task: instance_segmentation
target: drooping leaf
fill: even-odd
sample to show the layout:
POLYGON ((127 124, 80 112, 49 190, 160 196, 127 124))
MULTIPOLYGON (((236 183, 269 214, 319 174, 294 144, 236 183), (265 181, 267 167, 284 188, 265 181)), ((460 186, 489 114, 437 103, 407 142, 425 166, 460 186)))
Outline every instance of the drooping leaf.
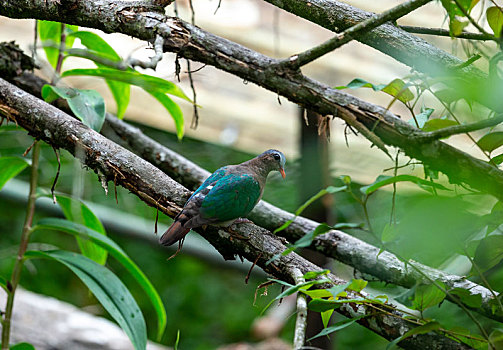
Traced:
POLYGON ((433 131, 437 130, 456 125, 459 125, 459 123, 453 120, 445 119, 432 119, 425 122, 425 123, 421 129, 426 132, 433 131))
MULTIPOLYGON (((78 31, 69 35, 79 39, 83 45, 94 52, 104 55, 110 60, 114 62, 120 62, 122 59, 110 45, 98 35, 94 33, 86 31, 78 31)), ((130 85, 126 83, 114 80, 106 79, 106 82, 110 89, 117 105, 117 118, 122 119, 129 103, 130 99, 130 85)), ((98 67, 106 67, 105 65, 95 62, 98 67)))
POLYGON ((75 273, 90 290, 100 302, 102 306, 106 309, 128 336, 136 350, 143 350, 146 348, 147 338, 145 321, 139 307, 129 291, 116 275, 106 268, 83 256, 72 252, 58 250, 54 251, 29 251, 25 253, 25 258, 43 258, 55 260, 63 264, 75 273))
POLYGON ((391 176, 383 175, 379 175, 375 181, 371 184, 360 188, 361 192, 366 195, 370 195, 377 190, 387 185, 399 182, 411 182, 416 184, 423 189, 429 191, 433 188, 444 190, 449 190, 442 185, 429 181, 420 178, 415 176, 403 174, 404 175, 391 176))
POLYGON ((320 313, 321 319, 322 317, 322 322, 325 329, 327 327, 331 317, 334 311, 333 308, 332 310, 328 310, 320 313))
POLYGON ((32 344, 25 342, 21 342, 23 343, 18 343, 9 347, 9 350, 35 350, 35 348, 32 344))
MULTIPOLYGON (((418 310, 423 311, 429 308, 438 304, 445 299, 445 293, 441 290, 434 284, 430 284, 426 285, 421 285, 417 287, 414 296, 412 303, 412 308, 418 310)), ((440 281, 436 281, 440 286, 445 289, 445 284, 440 281)))
POLYGON ((359 78, 355 78, 349 83, 345 86, 339 86, 334 88, 339 89, 344 89, 348 88, 355 89, 363 87, 370 88, 371 88, 375 91, 379 91, 383 89, 386 85, 384 84, 375 85, 363 79, 359 78))
POLYGON ((306 341, 310 341, 314 339, 319 337, 328 335, 334 332, 345 328, 349 326, 359 320, 365 317, 366 317, 366 315, 362 315, 354 318, 344 320, 337 323, 327 328, 324 328, 321 332, 306 341))
POLYGON ((461 288, 455 288, 450 290, 449 289, 449 293, 458 297, 461 301, 461 302, 470 307, 475 308, 480 308, 482 304, 482 296, 479 294, 473 294, 468 290, 461 288))
POLYGON ((36 226, 33 227, 33 231, 44 229, 54 230, 70 234, 81 238, 88 239, 103 248, 120 263, 124 266, 124 267, 139 284, 143 289, 154 307, 157 317, 158 326, 157 339, 160 340, 164 332, 167 322, 166 311, 159 295, 152 284, 142 271, 117 244, 108 237, 85 226, 65 220, 56 218, 44 218, 38 222, 36 226))
POLYGON ((493 7, 489 7, 486 11, 486 15, 487 19, 489 25, 493 31, 494 35, 498 38, 501 36, 503 25, 503 13, 498 7, 494 6, 493 7))
POLYGON ((62 74, 62 77, 81 75, 90 76, 97 76, 138 86, 148 91, 155 91, 179 97, 189 102, 192 102, 177 85, 169 81, 157 77, 144 74, 134 71, 124 71, 108 68, 97 68, 95 69, 74 69, 66 71, 62 74))
POLYGON ((96 90, 86 90, 62 87, 57 87, 49 85, 44 85, 42 89, 42 96, 46 102, 51 102, 60 97, 66 100, 73 113, 87 126, 98 132, 100 131, 105 119, 105 103, 103 98, 96 90))
MULTIPOLYGON (((57 22, 37 20, 37 28, 39 37, 43 44, 47 59, 53 68, 56 68, 59 52, 58 48, 60 44, 61 40, 61 35, 62 23, 57 22), (49 44, 54 47, 49 47, 47 44, 49 44)), ((79 27, 72 25, 66 25, 65 23, 64 27, 67 33, 70 33, 77 30, 79 27)), ((73 37, 67 36, 65 42, 65 47, 69 48, 73 45, 74 39, 73 37)))
POLYGON ((403 340, 414 335, 423 334, 429 333, 429 332, 437 330, 441 328, 441 326, 438 322, 434 321, 432 321, 420 326, 414 328, 410 330, 404 334, 400 337, 389 343, 386 349, 387 350, 389 350, 394 349, 398 347, 398 343, 403 340))
POLYGON ((503 132, 499 131, 495 132, 492 132, 485 135, 477 141, 477 143, 482 150, 489 152, 491 152, 503 145, 503 132))
POLYGON ((497 234, 499 235, 491 235, 481 240, 475 252, 474 262, 478 267, 478 268, 484 272, 497 265, 503 258, 503 235, 497 234))
POLYGON ((175 103, 172 99, 165 94, 157 91, 151 90, 147 90, 150 94, 160 102, 168 111, 172 117, 174 121, 178 139, 181 140, 184 134, 184 120, 182 111, 179 106, 179 105, 175 103))
POLYGON ((25 168, 29 165, 25 159, 18 157, 12 157, 0 157, 0 190, 2 189, 6 182, 16 176, 25 168))
MULTIPOLYGON (((101 234, 106 235, 106 231, 100 221, 90 209, 81 201, 64 195, 56 195, 57 202, 68 220, 85 226, 101 234)), ((76 240, 83 255, 100 264, 104 265, 107 259, 107 251, 91 241, 80 237, 76 236, 76 240)))
POLYGON ((382 91, 392 96, 397 98, 401 102, 405 103, 414 99, 414 95, 407 86, 403 80, 397 78, 395 79, 383 88, 382 91))

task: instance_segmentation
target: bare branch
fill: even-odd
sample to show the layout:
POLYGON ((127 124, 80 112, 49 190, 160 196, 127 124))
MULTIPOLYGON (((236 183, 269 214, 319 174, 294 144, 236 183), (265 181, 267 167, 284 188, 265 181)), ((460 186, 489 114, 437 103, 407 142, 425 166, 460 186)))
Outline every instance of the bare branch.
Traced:
MULTIPOLYGON (((299 350, 303 348, 305 341, 305 337, 307 326, 307 306, 306 295, 301 292, 297 292, 297 300, 296 304, 297 308, 297 314, 295 328, 293 344, 293 350, 299 350)), ((305 282, 302 272, 298 269, 294 267, 293 272, 295 278, 296 284, 300 284, 305 282)))
POLYGON ((438 28, 429 28, 413 26, 408 26, 400 25, 399 28, 409 33, 422 34, 439 36, 448 37, 453 37, 463 39, 475 40, 486 41, 494 41, 495 37, 492 35, 487 35, 482 33, 478 33, 462 32, 459 34, 452 36, 449 30, 438 28))

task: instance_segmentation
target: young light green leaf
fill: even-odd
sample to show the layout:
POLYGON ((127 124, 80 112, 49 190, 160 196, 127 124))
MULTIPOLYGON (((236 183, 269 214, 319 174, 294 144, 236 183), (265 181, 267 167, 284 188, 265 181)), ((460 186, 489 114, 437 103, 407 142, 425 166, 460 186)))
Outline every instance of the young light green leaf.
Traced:
MULTIPOLYGON (((417 287, 414 296, 412 303, 412 309, 423 311, 430 307, 437 305, 445 299, 445 293, 433 284, 427 285, 421 285, 417 287)), ((437 282, 440 286, 445 289, 445 283, 438 281, 437 282)))
POLYGON ((23 343, 18 343, 9 347, 9 350, 35 350, 35 348, 32 344, 25 342, 21 342, 23 343))
POLYGON ((322 280, 318 280, 308 281, 294 285, 291 286, 281 293, 274 300, 278 300, 295 293, 299 291, 306 290, 315 285, 328 283, 332 283, 330 280, 326 279, 320 279, 322 280))
POLYGON ((349 326, 359 320, 365 317, 367 317, 367 315, 364 315, 353 318, 344 320, 337 323, 332 326, 323 329, 321 332, 314 336, 308 339, 307 341, 310 341, 314 339, 319 337, 328 335, 334 332, 345 328, 349 326))
MULTIPOLYGON (((37 20, 37 28, 39 37, 43 44, 51 44, 49 45, 44 45, 44 50, 46 54, 47 59, 53 68, 56 68, 59 52, 58 48, 60 44, 61 40, 61 30, 64 26, 66 32, 70 33, 77 30, 79 27, 72 25, 64 25, 58 22, 47 21, 37 20)), ((70 48, 73 44, 74 38, 67 36, 65 43, 65 48, 70 48)))
POLYGON ((429 181, 420 178, 415 176, 403 174, 404 175, 391 176, 383 175, 379 175, 376 180, 372 184, 365 186, 361 187, 360 190, 364 195, 369 195, 381 188, 387 185, 399 182, 411 182, 416 184, 420 187, 424 189, 429 191, 433 188, 444 190, 450 190, 442 185, 429 181))
POLYGON ((494 6, 493 7, 489 7, 486 11, 487 22, 493 31, 494 34, 497 39, 501 36, 503 27, 503 12, 498 7, 494 6))
POLYGON ((334 311, 333 308, 332 310, 328 310, 320 313, 321 319, 322 317, 322 322, 325 329, 327 327, 331 317, 334 311))
POLYGON ((397 78, 395 79, 383 88, 382 91, 392 96, 397 98, 401 102, 405 103, 414 99, 414 95, 407 86, 403 80, 397 78))
POLYGON ((379 91, 383 89, 386 85, 384 84, 375 85, 363 79, 359 78, 355 78, 349 83, 345 86, 339 86, 334 88, 339 89, 344 89, 348 88, 355 89, 363 87, 370 88, 371 88, 375 91, 379 91))
POLYGON ((313 279, 326 274, 330 273, 330 270, 326 269, 319 271, 312 271, 306 272, 303 276, 304 279, 313 279))
POLYGON ((87 126, 98 132, 100 131, 105 119, 105 104, 104 100, 98 92, 94 90, 84 90, 72 88, 61 87, 57 87, 49 85, 44 85, 42 89, 42 97, 49 103, 60 97, 66 100, 73 113, 87 126))
POLYGON ((462 303, 470 307, 475 308, 480 308, 482 304, 482 298, 481 294, 473 294, 468 290, 461 288, 456 288, 449 290, 449 294, 455 295, 456 296, 460 299, 462 303))
POLYGON ((16 176, 25 168, 29 165, 25 159, 18 157, 12 157, 0 157, 0 191, 8 180, 16 176))
MULTIPOLYGON (((428 120, 434 111, 434 109, 432 108, 424 108, 426 109, 422 109, 421 113, 420 113, 415 116, 415 120, 416 120, 418 124, 420 129, 424 127, 425 124, 428 120)), ((415 123, 414 119, 412 119, 408 122, 412 125, 415 125, 415 123)))
MULTIPOLYGON (((368 299, 361 297, 362 298, 342 299, 332 300, 318 299, 314 299, 308 304, 308 308, 313 311, 318 312, 323 312, 328 310, 333 309, 339 308, 342 304, 352 303, 359 304, 383 304, 383 301, 378 299, 368 299)), ((305 293, 308 294, 309 290, 305 293)))
POLYGON ((503 258, 503 235, 499 234, 497 235, 491 235, 481 240, 475 252, 474 262, 478 267, 478 268, 484 272, 497 265, 503 258))
MULTIPOLYGON (((110 45, 98 35, 94 33, 86 31, 78 31, 69 35, 79 39, 80 39, 81 43, 90 50, 99 54, 104 55, 113 62, 120 62, 122 59, 110 45)), ((130 85, 126 83, 114 80, 106 79, 106 82, 117 104, 117 118, 122 119, 129 103, 130 99, 130 85)), ((107 66, 95 62, 98 68, 102 68, 107 66)))
POLYGON ((411 336, 415 335, 428 333, 432 331, 437 330, 441 328, 441 326, 438 322, 434 321, 432 321, 420 326, 414 328, 410 330, 404 334, 400 337, 389 343, 386 349, 386 350, 390 350, 395 348, 398 347, 398 343, 403 340, 411 336))
MULTIPOLYGON (((57 202, 68 220, 85 226, 105 236, 106 232, 103 226, 99 220, 89 208, 81 201, 64 195, 56 195, 57 202)), ((76 236, 76 240, 83 255, 100 264, 104 265, 107 259, 107 251, 91 241, 80 237, 76 236)))
POLYGON ((367 281, 360 279, 354 279, 352 280, 351 280, 349 285, 346 288, 346 290, 356 292, 358 293, 366 287, 368 283, 367 281))
POLYGON ((91 76, 97 76, 112 80, 119 81, 129 84, 138 86, 149 92, 152 91, 168 94, 179 97, 189 102, 192 102, 177 85, 169 81, 156 77, 144 74, 134 71, 124 71, 108 68, 98 68, 96 69, 75 69, 66 71, 61 75, 64 77, 80 75, 91 76))
POLYGON ((159 295, 152 284, 142 271, 116 243, 106 236, 82 225, 65 220, 56 218, 46 218, 41 220, 33 227, 33 231, 44 229, 54 230, 70 234, 82 238, 88 239, 103 248, 119 262, 137 281, 149 298, 156 312, 158 325, 157 339, 160 340, 164 332, 167 321, 165 308, 159 295))
POLYGON ((129 291, 116 275, 106 268, 83 256, 72 252, 58 250, 54 251, 28 251, 25 255, 26 258, 43 258, 55 260, 63 264, 75 273, 90 290, 125 332, 128 336, 136 350, 143 350, 146 348, 147 338, 145 321, 139 307, 129 291))
MULTIPOLYGON (((335 301, 337 298, 337 297, 341 295, 341 293, 345 292, 347 287, 351 284, 351 282, 347 282, 347 283, 339 285, 335 285, 328 289, 326 290, 331 293, 331 294, 335 301)), ((344 293, 344 296, 348 295, 346 294, 348 293, 344 293)))
POLYGON ((489 152, 491 152, 503 145, 503 132, 499 131, 500 132, 492 132, 485 135, 477 141, 477 143, 482 150, 489 152))
POLYGON ((427 121, 426 121, 421 130, 426 132, 433 131, 452 126, 457 125, 459 125, 459 123, 453 120, 445 119, 432 119, 427 121))

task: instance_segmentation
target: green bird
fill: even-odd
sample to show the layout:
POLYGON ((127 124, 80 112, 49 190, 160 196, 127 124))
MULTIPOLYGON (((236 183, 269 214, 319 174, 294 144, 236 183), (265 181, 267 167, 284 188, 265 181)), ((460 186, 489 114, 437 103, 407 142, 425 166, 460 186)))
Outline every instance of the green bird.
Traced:
POLYGON ((284 179, 286 175, 284 170, 285 158, 282 152, 271 149, 248 161, 235 165, 230 165, 219 168, 209 177, 204 182, 192 195, 186 203, 183 209, 175 218, 173 223, 161 237, 159 242, 163 245, 168 246, 183 239, 191 229, 206 225, 229 226, 238 218, 243 218, 251 212, 262 196, 268 174, 272 171, 279 171, 284 179))

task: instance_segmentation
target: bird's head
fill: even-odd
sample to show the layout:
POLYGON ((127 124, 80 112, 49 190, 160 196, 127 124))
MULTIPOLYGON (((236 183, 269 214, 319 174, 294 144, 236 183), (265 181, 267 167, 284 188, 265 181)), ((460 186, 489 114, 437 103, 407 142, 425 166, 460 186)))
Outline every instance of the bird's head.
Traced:
POLYGON ((260 155, 258 157, 265 166, 268 171, 272 171, 275 170, 280 172, 283 178, 287 177, 286 176, 284 168, 286 160, 282 152, 277 150, 271 149, 266 151, 260 155))

